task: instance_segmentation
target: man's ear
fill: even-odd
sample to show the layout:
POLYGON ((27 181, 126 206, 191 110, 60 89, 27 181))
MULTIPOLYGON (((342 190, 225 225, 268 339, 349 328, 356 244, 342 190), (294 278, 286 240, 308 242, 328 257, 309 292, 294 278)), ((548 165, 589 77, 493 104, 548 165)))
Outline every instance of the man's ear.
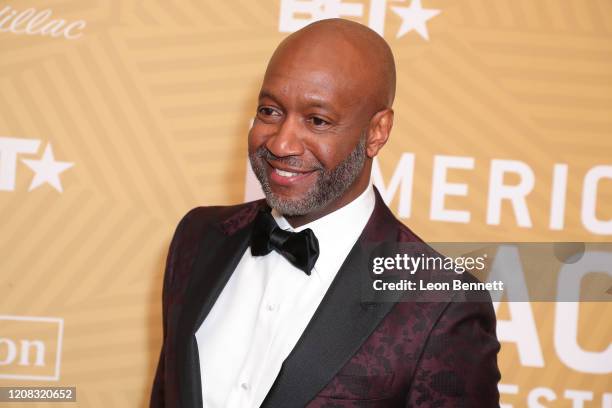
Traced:
POLYGON ((366 144, 366 152, 368 157, 372 158, 376 156, 381 148, 385 145, 389 137, 393 124, 394 112, 390 107, 377 112, 370 121, 368 136, 366 144))

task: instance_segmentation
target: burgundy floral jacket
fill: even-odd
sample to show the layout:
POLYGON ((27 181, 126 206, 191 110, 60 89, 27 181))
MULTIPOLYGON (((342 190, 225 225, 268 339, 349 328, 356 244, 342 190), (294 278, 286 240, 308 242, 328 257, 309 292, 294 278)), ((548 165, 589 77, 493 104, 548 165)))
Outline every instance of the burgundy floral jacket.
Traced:
MULTIPOLYGON (((461 302, 451 295, 435 301, 401 301, 364 294, 364 276, 369 276, 368 249, 374 243, 400 243, 423 242, 395 218, 376 191, 377 200, 374 211, 358 241, 352 249, 302 336, 286 360, 262 406, 271 408, 420 407, 499 407, 497 354, 500 347, 496 337, 496 319, 487 293, 473 298, 468 293, 461 302)), ((201 378, 195 333, 208 313, 249 244, 253 218, 265 202, 261 200, 235 206, 221 207, 199 207, 190 211, 179 223, 170 247, 165 271, 163 295, 163 344, 151 395, 150 407, 202 407, 201 378)), ((464 280, 474 280, 468 273, 461 275, 464 280)))

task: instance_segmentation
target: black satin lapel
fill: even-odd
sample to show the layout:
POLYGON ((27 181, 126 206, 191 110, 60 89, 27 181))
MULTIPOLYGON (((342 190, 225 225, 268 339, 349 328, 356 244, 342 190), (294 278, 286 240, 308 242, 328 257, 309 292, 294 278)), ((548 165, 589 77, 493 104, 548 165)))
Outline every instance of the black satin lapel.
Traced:
POLYGON ((231 235, 227 235, 215 228, 210 228, 209 232, 203 238, 194 264, 181 315, 176 351, 181 403, 180 407, 202 407, 202 394, 199 361, 195 334, 209 312, 242 257, 250 242, 251 226, 247 226, 231 235))
MULTIPOLYGON (((387 302, 363 302, 363 279, 369 275, 367 246, 360 240, 354 246, 297 344, 285 361, 277 378, 262 407, 269 408, 300 408, 305 406, 335 375, 355 353, 391 309, 395 303, 386 298, 387 302)), ((371 294, 365 298, 373 299, 371 294)))

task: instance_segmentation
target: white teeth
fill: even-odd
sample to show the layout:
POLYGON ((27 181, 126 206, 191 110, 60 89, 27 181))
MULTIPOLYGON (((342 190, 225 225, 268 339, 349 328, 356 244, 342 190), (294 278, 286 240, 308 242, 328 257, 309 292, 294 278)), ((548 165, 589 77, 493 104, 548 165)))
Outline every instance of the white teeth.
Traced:
POLYGON ((274 169, 277 174, 284 177, 291 177, 299 175, 296 173, 285 171, 278 169, 274 168, 276 169, 274 169))

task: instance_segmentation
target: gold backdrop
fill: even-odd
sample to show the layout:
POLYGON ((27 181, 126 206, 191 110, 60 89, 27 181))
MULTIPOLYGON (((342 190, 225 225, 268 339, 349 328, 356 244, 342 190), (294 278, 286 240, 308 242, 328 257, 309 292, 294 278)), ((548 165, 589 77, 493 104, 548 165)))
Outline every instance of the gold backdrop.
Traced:
MULTIPOLYGON (((363 22, 383 34, 394 50, 398 69, 395 125, 389 142, 379 158, 377 176, 396 215, 428 241, 612 241, 612 3, 608 0, 347 0, 219 1, 213 0, 13 1, 0 1, 0 318, 0 386, 77 386, 78 407, 129 407, 146 405, 161 342, 161 287, 164 261, 174 228, 181 216, 194 206, 237 203, 255 195, 247 170, 246 136, 255 108, 258 89, 269 55, 286 33, 313 18, 341 16, 363 22), (463 185, 440 199, 442 163, 451 163, 442 180, 463 185), (500 185, 526 188, 514 201, 500 193, 500 185)), ((581 305, 575 331, 563 310, 553 303, 500 305, 501 340, 502 402, 507 406, 612 407, 612 307, 607 303, 581 305), (572 336, 582 352, 598 353, 599 369, 568 364, 554 337, 572 336), (536 325, 528 330, 531 315, 536 325)))

